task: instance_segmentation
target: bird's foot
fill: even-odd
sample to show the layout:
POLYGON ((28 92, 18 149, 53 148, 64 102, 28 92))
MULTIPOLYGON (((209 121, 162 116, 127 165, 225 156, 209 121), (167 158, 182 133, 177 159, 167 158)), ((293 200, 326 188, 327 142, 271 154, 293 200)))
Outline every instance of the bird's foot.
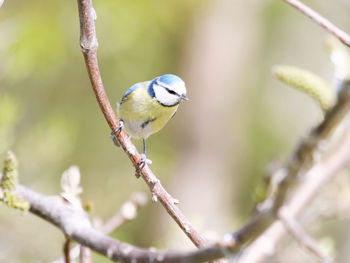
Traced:
POLYGON ((119 120, 120 123, 119 127, 115 128, 111 133, 110 137, 115 145, 118 147, 120 146, 118 141, 116 137, 116 134, 121 132, 121 131, 124 126, 124 124, 122 120, 119 120))
POLYGON ((140 177, 139 171, 147 164, 152 164, 152 161, 149 159, 147 159, 145 154, 143 152, 141 155, 141 161, 136 172, 135 176, 138 178, 140 177))
POLYGON ((138 168, 141 169, 146 165, 144 164, 152 164, 152 161, 149 159, 147 159, 145 154, 143 152, 141 155, 141 160, 140 164, 138 168))

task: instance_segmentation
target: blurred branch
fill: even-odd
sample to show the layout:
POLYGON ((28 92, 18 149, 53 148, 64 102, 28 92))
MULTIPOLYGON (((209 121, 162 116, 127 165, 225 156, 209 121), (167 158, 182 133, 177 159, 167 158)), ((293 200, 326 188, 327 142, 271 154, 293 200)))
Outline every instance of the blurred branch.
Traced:
POLYGON ((342 42, 349 47, 350 47, 350 35, 345 32, 326 19, 309 7, 297 0, 284 0, 284 1, 297 9, 306 15, 314 21, 320 25, 335 36, 342 42))
POLYGON ((329 52, 330 58, 334 66, 334 86, 337 91, 342 89, 343 88, 343 84, 350 80, 350 54, 349 49, 345 46, 336 38, 332 36, 327 41, 327 47, 329 52))
MULTIPOLYGON (((98 44, 96 36, 94 21, 96 17, 96 14, 93 8, 91 0, 78 0, 80 23, 80 43, 86 64, 89 77, 99 105, 112 132, 113 131, 120 127, 120 123, 116 116, 114 111, 109 101, 103 85, 101 75, 99 69, 97 57, 97 50, 98 44)), ((124 130, 122 130, 114 135, 125 152, 126 152, 137 171, 147 184, 152 192, 153 200, 159 200, 165 208, 168 213, 197 247, 204 247, 206 243, 202 236, 200 234, 190 223, 179 208, 176 206, 177 200, 172 197, 164 188, 148 166, 146 165, 139 169, 141 162, 141 156, 132 142, 124 130)))
POLYGON ((288 231, 299 243, 302 247, 304 247, 318 258, 324 263, 334 263, 333 259, 329 258, 318 246, 316 242, 303 228, 296 220, 296 219, 288 214, 284 209, 280 209, 279 214, 279 218, 288 231))
POLYGON ((70 257, 70 239, 67 235, 66 238, 63 248, 65 263, 69 263, 71 262, 70 257))
POLYGON ((337 102, 333 108, 326 113, 324 121, 320 125, 313 129, 306 140, 302 141, 297 149, 290 159, 284 171, 285 175, 280 182, 277 190, 276 199, 274 204, 275 208, 281 207, 284 201, 290 184, 297 176, 306 172, 313 164, 317 163, 322 155, 322 151, 327 144, 327 140, 332 133, 338 126, 338 125, 345 117, 348 113, 350 108, 350 82, 345 82, 343 88, 338 95, 337 102))
POLYGON ((87 247, 83 246, 78 246, 78 247, 80 250, 80 263, 91 263, 92 261, 91 257, 92 257, 91 253, 91 249, 87 247))
MULTIPOLYGON (((145 206, 147 202, 147 198, 145 193, 141 192, 137 192, 132 195, 129 201, 125 202, 121 207, 121 209, 116 212, 101 228, 101 232, 105 234, 109 234, 119 228, 126 223, 134 219, 137 215, 138 210, 145 206)), ((82 255, 81 252, 89 249, 81 245, 77 245, 70 250, 70 258, 73 260, 77 259, 80 255, 81 258, 87 258, 86 254, 88 254, 87 252, 82 255)), ((64 258, 61 258, 51 262, 52 263, 64 263, 64 258)))
MULTIPOLYGON (((281 208, 292 218, 297 218, 305 208, 321 190, 323 186, 333 179, 333 177, 348 165, 350 161, 350 140, 349 125, 346 125, 343 136, 339 139, 336 147, 330 155, 323 161, 312 167, 305 175, 305 180, 293 193, 288 203, 281 208)), ((264 262, 268 257, 272 255, 281 238, 287 233, 281 221, 277 221, 268 228, 266 232, 262 235, 249 246, 240 260, 239 263, 255 263, 264 262), (261 244, 269 244, 269 246, 263 245, 261 244)))
POLYGON ((133 194, 129 201, 125 202, 122 206, 120 210, 115 213, 106 223, 102 226, 101 231, 106 234, 113 232, 116 229, 120 227, 126 223, 134 219, 137 215, 138 210, 146 205, 147 201, 147 199, 146 195, 142 192, 138 192, 133 194))

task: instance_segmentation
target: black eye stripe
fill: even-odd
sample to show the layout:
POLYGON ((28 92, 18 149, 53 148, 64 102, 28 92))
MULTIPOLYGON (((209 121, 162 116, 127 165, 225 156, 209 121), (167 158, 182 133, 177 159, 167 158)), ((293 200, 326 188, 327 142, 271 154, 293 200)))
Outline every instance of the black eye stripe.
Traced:
POLYGON ((179 97, 180 97, 180 95, 174 91, 170 89, 165 86, 160 84, 161 83, 157 83, 158 86, 162 87, 170 94, 175 95, 179 97))
POLYGON ((176 92, 167 88, 163 86, 167 91, 169 93, 173 95, 179 96, 176 92))

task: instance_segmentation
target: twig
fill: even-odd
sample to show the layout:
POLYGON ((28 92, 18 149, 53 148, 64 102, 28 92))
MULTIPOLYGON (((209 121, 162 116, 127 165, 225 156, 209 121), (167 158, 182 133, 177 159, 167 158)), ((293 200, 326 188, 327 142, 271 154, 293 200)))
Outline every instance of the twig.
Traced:
POLYGON ((102 226, 101 231, 106 234, 113 232, 115 230, 136 217, 137 213, 137 211, 145 205, 147 201, 147 198, 144 193, 140 192, 138 193, 134 193, 130 200, 124 203, 119 211, 118 211, 102 226))
POLYGON ((328 20, 319 14, 309 7, 297 0, 284 0, 284 1, 297 9, 306 15, 314 21, 320 25, 335 36, 342 42, 349 47, 350 47, 350 35, 340 29, 328 20))
POLYGON ((70 257, 70 239, 67 235, 66 238, 63 248, 65 263, 69 263, 71 262, 70 257))
POLYGON ((279 217, 281 221, 286 228, 293 237, 298 241, 300 245, 304 247, 318 258, 324 263, 334 263, 333 259, 329 258, 318 246, 316 242, 302 227, 292 216, 288 215, 288 212, 284 209, 280 209, 279 213, 279 217))
MULTIPOLYGON (((145 193, 141 192, 138 192, 133 194, 129 200, 122 205, 120 210, 119 210, 100 228, 101 232, 105 234, 109 234, 119 228, 126 223, 134 219, 137 215, 138 210, 145 206, 147 202, 147 198, 145 193)), ((84 250, 82 245, 77 245, 70 250, 70 258, 73 260, 77 259, 80 255, 82 258, 81 251, 84 250)), ((61 258, 51 262, 52 263, 64 263, 64 258, 61 258)), ((89 249, 85 247, 85 250, 89 249)), ((84 256, 84 258, 86 257, 88 256, 84 256)))
MULTIPOLYGON (((98 44, 96 36, 94 21, 96 16, 91 0, 78 0, 80 23, 80 43, 86 64, 89 77, 99 105, 110 128, 113 132, 120 124, 109 101, 103 85, 98 65, 97 54, 97 50, 98 44)), ((124 130, 120 132, 116 133, 116 138, 123 149, 129 157, 135 168, 147 184, 152 192, 153 200, 159 200, 162 204, 168 213, 175 221, 195 245, 200 248, 205 246, 206 242, 200 234, 190 223, 179 208, 176 205, 176 200, 167 192, 147 165, 144 165, 143 169, 138 169, 141 162, 141 156, 134 145, 129 138, 124 130)))

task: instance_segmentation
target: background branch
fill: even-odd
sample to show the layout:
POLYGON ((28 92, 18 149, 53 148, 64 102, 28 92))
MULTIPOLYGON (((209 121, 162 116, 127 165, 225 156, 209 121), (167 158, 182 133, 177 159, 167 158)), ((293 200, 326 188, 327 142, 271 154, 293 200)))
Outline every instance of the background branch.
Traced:
POLYGON ((334 263, 333 259, 329 258, 318 246, 316 242, 303 228, 298 222, 283 209, 280 209, 279 214, 279 216, 280 220, 291 235, 297 240, 299 244, 313 254, 318 258, 324 263, 334 263))
MULTIPOLYGON (((112 132, 121 125, 120 124, 109 101, 103 85, 101 76, 98 65, 97 54, 97 50, 98 44, 96 36, 94 21, 96 17, 96 14, 93 8, 91 0, 78 0, 80 23, 80 43, 91 83, 99 105, 112 132)), ((159 200, 165 208, 168 213, 197 247, 204 247, 206 243, 202 236, 200 234, 191 224, 182 212, 176 205, 177 201, 167 192, 147 165, 145 165, 142 169, 138 169, 141 161, 141 156, 132 142, 124 130, 120 132, 116 133, 116 138, 123 149, 128 155, 134 166, 148 185, 152 193, 153 200, 159 200)))
POLYGON ((83 246, 79 246, 78 248, 80 249, 79 257, 80 263, 91 263, 92 261, 91 257, 92 257, 91 253, 91 249, 87 247, 83 246))
MULTIPOLYGON (((338 141, 337 146, 332 153, 322 162, 316 165, 309 170, 305 176, 305 181, 295 190, 287 204, 285 204, 282 208, 290 217, 297 218, 317 194, 322 190, 322 186, 326 184, 345 167, 350 163, 350 135, 347 129, 349 129, 349 125, 347 125, 344 130, 344 134, 338 141)), ((280 221, 277 221, 268 228, 266 232, 262 235, 249 246, 239 261, 239 263, 255 263, 264 262, 271 254, 274 249, 279 243, 282 237, 287 233, 285 228, 280 221), (269 246, 263 245, 261 244, 269 244, 269 246)))
POLYGON ((291 180, 295 180, 297 175, 301 175, 307 171, 313 164, 317 163, 319 158, 325 153, 323 152, 325 146, 329 146, 329 138, 332 133, 339 125, 347 115, 350 109, 350 82, 345 82, 343 89, 339 92, 337 100, 338 100, 334 107, 326 113, 324 121, 322 123, 312 130, 307 139, 301 142, 294 154, 291 157, 285 169, 285 174, 278 186, 275 203, 275 207, 279 209, 284 201, 291 180))
POLYGON ((70 257, 70 244, 71 244, 70 240, 68 236, 66 236, 66 239, 64 243, 63 250, 64 257, 65 263, 69 263, 71 262, 70 257))
POLYGON ((147 201, 147 198, 143 192, 138 192, 140 193, 134 193, 130 199, 130 200, 124 203, 119 211, 118 211, 102 226, 101 231, 106 234, 113 232, 116 229, 120 227, 126 223, 134 219, 137 215, 138 210, 146 205, 147 201))
MULTIPOLYGON (((119 228, 126 223, 134 219, 137 215, 138 210, 145 206, 147 202, 147 198, 145 193, 141 192, 137 192, 132 195, 129 201, 125 202, 117 212, 109 219, 104 223, 100 229, 103 234, 109 234, 119 228)), ((70 258, 74 260, 80 256, 80 258, 89 258, 89 254, 87 251, 89 248, 84 247, 80 245, 77 245, 70 250, 70 258), (85 252, 83 256, 81 253, 82 251, 85 252)), ((64 258, 61 258, 51 262, 52 263, 64 263, 64 258)))
POLYGON ((350 37, 347 33, 340 29, 328 20, 319 14, 309 7, 297 0, 283 0, 287 3, 294 7, 320 25, 335 36, 342 42, 349 47, 350 47, 350 37))

